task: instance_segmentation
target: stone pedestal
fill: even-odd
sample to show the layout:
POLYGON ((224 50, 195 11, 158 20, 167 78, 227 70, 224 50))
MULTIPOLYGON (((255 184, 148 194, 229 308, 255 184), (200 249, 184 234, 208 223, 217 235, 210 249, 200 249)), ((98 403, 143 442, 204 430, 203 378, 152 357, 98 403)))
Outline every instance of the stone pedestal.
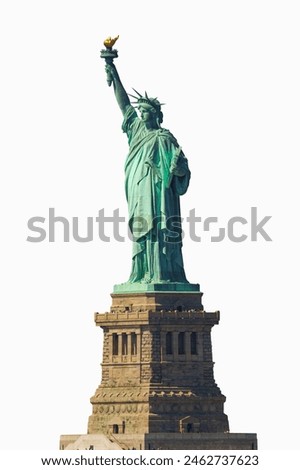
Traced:
MULTIPOLYGON (((196 290, 189 292, 165 292, 113 293, 110 312, 95 314, 95 324, 103 329, 104 337, 102 372, 102 381, 91 400, 93 408, 88 424, 88 434, 95 440, 95 436, 105 435, 112 442, 126 449, 246 449, 257 448, 256 434, 230 434, 228 420, 224 410, 225 397, 221 392, 214 380, 211 337, 211 328, 219 322, 219 312, 204 312, 201 300, 202 293, 196 290)), ((65 448, 66 439, 62 436, 61 447, 65 448)), ((72 448, 77 448, 75 438, 72 448)))

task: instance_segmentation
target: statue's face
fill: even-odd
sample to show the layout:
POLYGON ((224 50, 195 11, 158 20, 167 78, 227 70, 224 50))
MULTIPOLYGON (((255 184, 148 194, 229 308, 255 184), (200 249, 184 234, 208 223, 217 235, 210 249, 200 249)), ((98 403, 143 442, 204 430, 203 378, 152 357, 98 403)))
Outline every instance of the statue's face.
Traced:
POLYGON ((147 107, 141 106, 139 108, 140 116, 142 120, 142 121, 147 122, 151 122, 153 119, 153 113, 149 110, 151 109, 147 109, 147 107))
POLYGON ((145 103, 141 104, 140 104, 138 108, 140 113, 141 120, 146 124, 148 128, 152 128, 156 127, 156 113, 154 112, 154 108, 149 105, 145 103))

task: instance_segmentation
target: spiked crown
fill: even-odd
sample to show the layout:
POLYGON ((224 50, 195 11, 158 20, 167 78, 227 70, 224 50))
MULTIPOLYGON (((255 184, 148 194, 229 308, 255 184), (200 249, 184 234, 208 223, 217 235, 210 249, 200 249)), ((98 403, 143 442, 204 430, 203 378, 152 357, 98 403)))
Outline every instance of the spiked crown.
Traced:
POLYGON ((143 103, 148 105, 152 107, 158 113, 162 112, 161 111, 161 106, 165 104, 166 103, 160 103, 157 98, 151 98, 148 96, 146 90, 145 92, 145 96, 142 96, 138 91, 133 88, 133 91, 139 96, 135 96, 128 93, 128 95, 136 100, 137 101, 132 102, 133 105, 142 105, 143 103))

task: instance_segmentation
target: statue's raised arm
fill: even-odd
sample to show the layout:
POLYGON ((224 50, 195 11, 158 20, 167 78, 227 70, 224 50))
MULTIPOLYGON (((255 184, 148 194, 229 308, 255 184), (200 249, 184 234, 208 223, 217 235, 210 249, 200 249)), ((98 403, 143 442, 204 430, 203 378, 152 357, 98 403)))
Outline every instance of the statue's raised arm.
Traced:
POLYGON ((126 91, 121 81, 117 70, 114 64, 110 64, 106 63, 105 69, 108 77, 111 77, 117 102, 124 116, 126 109, 127 106, 130 105, 130 101, 126 91))
POLYGON ((117 50, 112 48, 116 41, 118 40, 119 36, 114 38, 109 37, 104 40, 105 49, 101 50, 101 58, 105 58, 106 65, 105 67, 107 75, 107 82, 110 87, 112 82, 113 83, 115 95, 120 108, 124 116, 127 106, 130 105, 130 101, 121 81, 113 60, 119 56, 117 50))

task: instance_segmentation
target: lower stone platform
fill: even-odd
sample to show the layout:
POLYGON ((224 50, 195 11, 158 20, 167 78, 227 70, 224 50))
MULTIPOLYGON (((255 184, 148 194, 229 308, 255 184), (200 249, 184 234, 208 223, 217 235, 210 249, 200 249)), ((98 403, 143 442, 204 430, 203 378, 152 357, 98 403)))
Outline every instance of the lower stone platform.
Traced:
POLYGON ((111 294, 112 300, 111 313, 122 312, 127 312, 131 314, 134 312, 149 311, 159 311, 164 310, 179 311, 195 309, 199 310, 203 310, 202 299, 202 294, 199 290, 197 291, 184 292, 178 291, 153 291, 134 293, 111 294))
POLYGON ((60 450, 257 450, 257 438, 256 434, 242 433, 150 433, 148 434, 140 434, 108 435, 98 434, 76 435, 62 435, 60 439, 60 450))
POLYGON ((257 449, 257 434, 231 433, 165 433, 145 434, 144 449, 153 450, 233 450, 253 450, 257 449))

